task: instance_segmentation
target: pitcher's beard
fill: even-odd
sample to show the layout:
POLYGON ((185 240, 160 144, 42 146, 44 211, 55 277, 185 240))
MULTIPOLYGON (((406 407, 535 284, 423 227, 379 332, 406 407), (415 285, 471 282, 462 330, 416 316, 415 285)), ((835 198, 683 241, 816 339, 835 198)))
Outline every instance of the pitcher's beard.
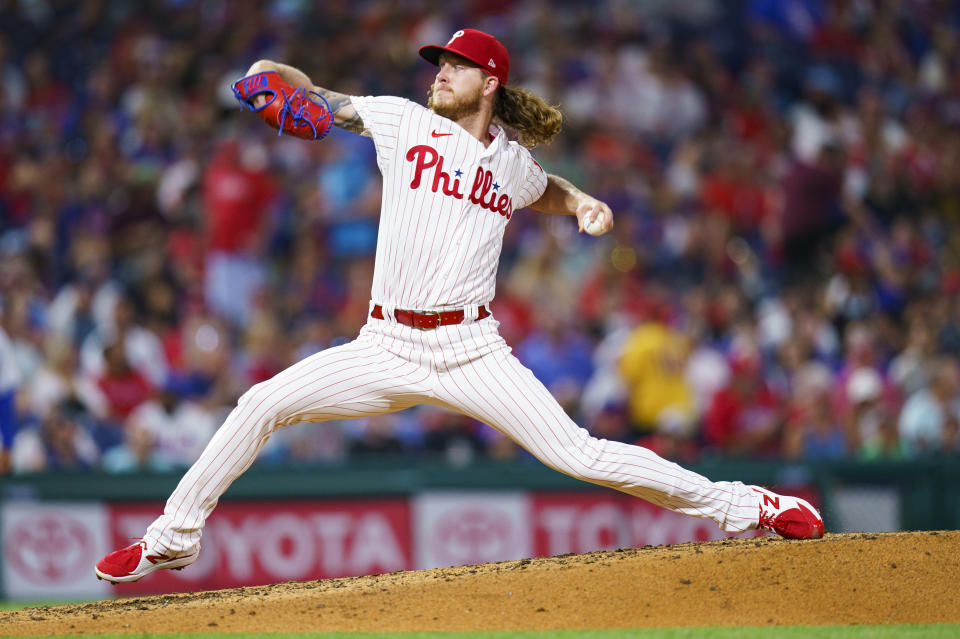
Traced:
POLYGON ((434 88, 432 85, 428 92, 428 97, 427 106, 438 115, 456 121, 463 117, 471 115, 475 113, 479 110, 480 102, 480 96, 479 92, 473 96, 458 96, 454 94, 454 99, 452 103, 437 104, 434 98, 434 88))

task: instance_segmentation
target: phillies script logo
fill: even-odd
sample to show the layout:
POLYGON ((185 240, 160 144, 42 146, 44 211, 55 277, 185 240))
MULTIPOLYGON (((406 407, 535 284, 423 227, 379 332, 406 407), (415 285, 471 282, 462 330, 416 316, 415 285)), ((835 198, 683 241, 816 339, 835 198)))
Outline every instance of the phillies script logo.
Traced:
MULTIPOLYGON (((408 150, 405 157, 407 161, 415 163, 415 173, 410 185, 411 190, 419 188, 426 169, 434 169, 431 186, 431 190, 435 193, 442 189, 443 194, 458 199, 464 198, 460 183, 461 171, 456 169, 453 177, 443 169, 444 158, 433 147, 426 145, 416 145, 408 150)), ((513 212, 512 199, 504 193, 498 193, 501 187, 494 179, 493 174, 488 170, 477 167, 471 190, 467 199, 472 203, 501 215, 509 220, 513 212)))

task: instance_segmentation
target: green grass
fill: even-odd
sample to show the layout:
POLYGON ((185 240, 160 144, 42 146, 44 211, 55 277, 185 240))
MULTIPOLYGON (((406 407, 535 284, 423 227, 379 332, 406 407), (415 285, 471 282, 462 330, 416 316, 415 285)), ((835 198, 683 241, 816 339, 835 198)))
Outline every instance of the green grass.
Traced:
POLYGON ((100 639, 130 639, 134 636, 140 639, 214 639, 218 637, 235 639, 240 637, 254 639, 554 639, 771 639, 867 639, 945 639, 960 636, 960 625, 952 624, 930 625, 854 626, 808 626, 774 627, 688 628, 533 632, 429 633, 316 633, 294 634, 290 633, 228 634, 183 634, 96 635, 100 639))

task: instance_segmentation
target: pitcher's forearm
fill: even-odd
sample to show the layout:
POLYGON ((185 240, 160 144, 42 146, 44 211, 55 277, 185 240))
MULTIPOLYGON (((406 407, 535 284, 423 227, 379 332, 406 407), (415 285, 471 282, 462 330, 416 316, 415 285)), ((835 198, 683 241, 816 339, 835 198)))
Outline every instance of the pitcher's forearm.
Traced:
POLYGON ((585 230, 594 235, 598 235, 608 232, 613 226, 613 215, 608 205, 579 189, 566 179, 556 175, 548 174, 547 185, 541 197, 530 206, 535 210, 549 214, 574 215, 578 221, 578 227, 581 232, 585 230))
POLYGON ((545 213, 553 214, 574 215, 583 198, 588 197, 570 182, 564 178, 553 174, 548 174, 547 186, 542 196, 532 206, 535 210, 545 213))
POLYGON ((303 88, 307 90, 315 90, 315 86, 311 80, 304 72, 297 68, 289 65, 268 60, 259 60, 252 65, 246 75, 270 71, 275 71, 282 77, 284 81, 297 88, 303 88))

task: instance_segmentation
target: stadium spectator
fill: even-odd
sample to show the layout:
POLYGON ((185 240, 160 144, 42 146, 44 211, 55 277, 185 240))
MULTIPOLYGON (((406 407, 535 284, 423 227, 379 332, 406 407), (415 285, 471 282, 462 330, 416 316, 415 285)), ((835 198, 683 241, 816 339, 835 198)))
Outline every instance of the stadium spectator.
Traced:
POLYGON ((80 418, 82 414, 72 402, 67 401, 57 406, 39 423, 23 429, 16 435, 11 456, 14 472, 30 472, 72 470, 88 470, 96 467, 99 461, 99 448, 91 435, 84 426, 80 418))
POLYGON ((733 355, 730 362, 731 378, 728 386, 716 392, 704 417, 704 438, 709 447, 724 454, 734 456, 774 457, 779 454, 785 409, 783 400, 764 379, 761 361, 756 353, 742 352, 733 355))
POLYGON ((113 344, 118 347, 128 365, 153 386, 160 385, 168 374, 168 365, 161 340, 152 330, 141 325, 137 320, 137 311, 131 297, 121 296, 116 301, 107 325, 87 336, 82 343, 80 355, 80 364, 87 373, 102 376, 109 366, 107 351, 113 344))
POLYGON ((11 453, 18 426, 19 419, 16 404, 16 396, 21 380, 12 345, 0 323, 0 475, 7 475, 12 471, 11 453))
POLYGON ((957 423, 960 418, 960 375, 956 361, 952 358, 942 358, 935 363, 929 387, 917 391, 907 399, 900 414, 899 427, 901 442, 910 455, 956 452, 956 443, 957 423))
POLYGON ((197 458, 217 429, 216 416, 195 401, 180 401, 175 384, 169 382, 158 390, 154 398, 142 402, 132 411, 126 421, 123 444, 106 451, 103 462, 106 470, 113 472, 127 472, 137 470, 161 471, 186 468, 197 458))
POLYGON ((620 360, 620 370, 627 387, 627 398, 632 425, 640 432, 647 433, 654 431, 666 411, 684 421, 693 421, 695 406, 693 393, 684 375, 690 345, 685 336, 672 329, 662 322, 653 320, 645 322, 635 329, 627 339, 620 360))
POLYGON ((802 371, 795 383, 784 428, 783 447, 784 456, 794 459, 823 460, 838 459, 848 456, 851 443, 846 424, 838 418, 832 409, 830 398, 831 375, 827 368, 821 365, 808 367, 802 371))
POLYGON ((78 349, 70 339, 58 334, 50 334, 45 340, 43 352, 44 358, 41 366, 24 385, 24 394, 23 403, 27 412, 34 418, 45 419, 54 408, 66 401, 83 407, 86 412, 99 415, 105 414, 106 408, 103 402, 103 396, 96 387, 95 379, 81 370, 78 365, 79 360, 78 349))
POLYGON ((215 312, 238 326, 242 326, 248 321, 260 288, 266 284, 266 271, 264 263, 264 246, 270 239, 268 222, 270 211, 278 192, 274 177, 268 169, 268 157, 266 149, 260 145, 247 145, 243 148, 233 139, 222 144, 213 157, 203 176, 204 211, 206 215, 207 253, 205 290, 208 306, 215 312))
POLYGON ((131 366, 125 355, 123 343, 116 341, 107 345, 103 353, 105 362, 103 371, 94 379, 102 400, 97 402, 104 409, 102 413, 97 415, 97 422, 93 435, 101 450, 106 450, 123 442, 127 419, 134 410, 153 395, 153 388, 147 378, 131 366))

